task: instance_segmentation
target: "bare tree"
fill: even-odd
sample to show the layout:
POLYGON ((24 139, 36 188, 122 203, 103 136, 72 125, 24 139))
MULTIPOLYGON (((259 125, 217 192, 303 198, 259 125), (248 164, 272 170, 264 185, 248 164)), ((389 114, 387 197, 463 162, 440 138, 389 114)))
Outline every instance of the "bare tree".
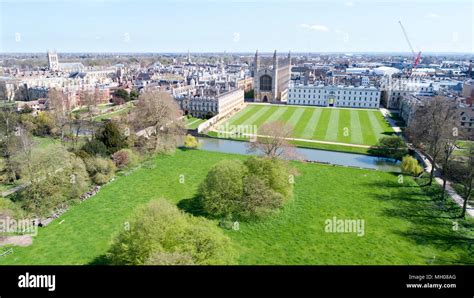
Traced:
POLYGON ((66 95, 62 92, 55 89, 51 89, 48 94, 48 103, 50 111, 60 131, 61 137, 61 142, 65 141, 64 140, 64 136, 66 127, 69 126, 69 128, 71 123, 70 114, 67 105, 68 101, 66 95))
POLYGON ((432 168, 430 174, 430 179, 428 185, 431 185, 433 180, 436 162, 440 156, 444 148, 444 144, 446 139, 452 136, 456 118, 456 103, 451 99, 442 96, 438 96, 432 99, 424 101, 423 105, 418 107, 407 130, 407 135, 416 146, 423 148, 432 160, 432 168))
POLYGON ((258 135, 256 139, 248 143, 249 151, 261 151, 266 156, 273 159, 277 158, 290 159, 298 159, 294 146, 290 144, 289 140, 293 133, 293 128, 289 125, 278 121, 263 124, 258 130, 258 135))
POLYGON ((152 91, 141 94, 135 109, 133 111, 131 116, 133 125, 136 130, 144 131, 145 136, 150 140, 151 148, 155 152, 164 150, 165 151, 174 148, 181 141, 185 134, 185 126, 184 121, 180 120, 181 112, 178 105, 168 92, 152 91))
POLYGON ((0 142, 1 154, 5 161, 5 170, 7 174, 8 180, 12 181, 16 178, 17 174, 15 170, 16 169, 14 160, 12 158, 14 154, 17 150, 18 140, 16 137, 19 133, 19 126, 18 116, 16 112, 14 107, 10 105, 2 105, 0 108, 0 142))

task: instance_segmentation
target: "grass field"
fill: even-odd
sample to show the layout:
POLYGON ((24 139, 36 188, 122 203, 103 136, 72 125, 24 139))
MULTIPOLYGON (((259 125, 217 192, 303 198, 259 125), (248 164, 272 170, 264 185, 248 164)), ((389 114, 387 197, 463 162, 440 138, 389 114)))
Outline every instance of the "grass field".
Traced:
POLYGON ((186 119, 186 128, 189 129, 197 129, 197 127, 201 124, 207 120, 198 118, 191 117, 187 118, 186 119))
POLYGON ((393 134, 393 130, 378 110, 345 109, 289 106, 255 105, 251 104, 228 120, 222 127, 233 125, 246 125, 259 127, 264 123, 278 120, 290 124, 293 128, 293 137, 303 139, 335 142, 366 145, 375 145, 380 137, 393 134))
MULTIPOLYGON (((444 210, 436 202, 437 187, 421 189, 410 177, 405 177, 403 184, 397 183, 398 177, 391 173, 294 162, 300 174, 296 178, 294 199, 279 213, 264 221, 249 223, 240 223, 240 231, 225 230, 232 240, 240 255, 238 260, 239 264, 435 264, 474 263, 472 252, 468 248, 467 236, 473 237, 473 221, 460 221, 453 216, 460 210, 448 203, 444 210), (335 216, 340 219, 363 219, 365 223, 365 236, 345 233, 325 233, 324 221, 335 216), (453 231, 453 221, 459 222, 459 230, 453 231)), ((13 254, 0 258, 0 264, 94 264, 101 263, 114 235, 121 231, 134 209, 152 199, 164 197, 186 211, 192 211, 189 204, 196 195, 197 188, 212 165, 221 160, 231 158, 242 159, 246 156, 191 150, 185 151, 179 150, 174 155, 157 157, 152 163, 103 187, 96 196, 72 208, 45 228, 41 228, 30 247, 14 247, 13 254), (180 175, 184 175, 185 182, 180 184, 180 175)))

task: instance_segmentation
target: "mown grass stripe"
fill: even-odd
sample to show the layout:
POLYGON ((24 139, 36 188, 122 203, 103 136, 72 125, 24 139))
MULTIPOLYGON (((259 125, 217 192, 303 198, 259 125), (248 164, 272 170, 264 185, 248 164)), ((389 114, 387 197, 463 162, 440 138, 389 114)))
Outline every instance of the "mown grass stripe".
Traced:
POLYGON ((255 121, 259 119, 259 117, 263 115, 270 107, 268 106, 262 106, 264 107, 259 107, 261 108, 250 117, 240 124, 245 125, 250 125, 254 123, 255 121))
POLYGON ((301 138, 308 139, 312 139, 314 135, 315 131, 319 124, 319 120, 321 115, 322 109, 313 109, 312 112, 311 118, 310 118, 305 127, 304 131, 301 136, 301 138))
POLYGON ((364 144, 363 134, 359 117, 359 111, 355 110, 351 110, 350 113, 351 117, 350 122, 351 123, 350 130, 350 135, 351 143, 360 144, 364 144))
POLYGON ((331 114, 331 110, 327 109, 321 109, 321 114, 319 120, 319 121, 313 135, 313 139, 318 140, 325 140, 326 133, 328 129, 329 121, 331 114))
POLYGON ((339 110, 333 109, 335 110, 330 110, 330 117, 328 123, 328 128, 326 132, 325 139, 325 140, 332 141, 337 141, 339 125, 339 118, 340 110, 339 110))
POLYGON ((268 118, 274 113, 277 108, 275 107, 269 107, 270 108, 253 123, 251 123, 251 124, 259 126, 265 122, 267 122, 268 118))
POLYGON ((351 127, 351 115, 349 110, 343 109, 345 110, 340 110, 338 123, 339 127, 338 131, 338 135, 337 139, 339 142, 350 143, 351 139, 351 132, 352 134, 351 127))
POLYGON ((310 109, 304 109, 304 112, 294 129, 294 136, 298 138, 301 138, 305 132, 305 130, 313 114, 314 110, 310 109))
POLYGON ((247 119, 251 117, 257 112, 261 109, 263 108, 263 106, 251 105, 249 106, 241 112, 242 114, 239 113, 229 120, 231 121, 227 122, 230 124, 228 125, 238 125, 244 123, 247 119))
POLYGON ((368 115, 369 121, 371 125, 372 131, 373 129, 375 139, 378 141, 379 138, 381 137, 384 130, 377 119, 375 112, 369 111, 368 110, 368 115))
POLYGON ((287 123, 293 114, 296 110, 298 108, 294 107, 290 107, 276 120, 282 122, 287 123))
POLYGON ((303 114, 305 109, 303 108, 297 108, 291 117, 288 121, 288 125, 289 124, 294 128, 297 126, 303 114))
POLYGON ((369 119, 369 115, 368 111, 363 110, 359 110, 359 115, 361 126, 365 128, 362 133, 363 133, 363 137, 365 144, 370 145, 374 145, 377 143, 377 139, 374 133, 374 130, 369 119))
POLYGON ((273 122, 277 120, 287 111, 288 107, 276 107, 274 113, 268 117, 268 119, 264 123, 273 122))

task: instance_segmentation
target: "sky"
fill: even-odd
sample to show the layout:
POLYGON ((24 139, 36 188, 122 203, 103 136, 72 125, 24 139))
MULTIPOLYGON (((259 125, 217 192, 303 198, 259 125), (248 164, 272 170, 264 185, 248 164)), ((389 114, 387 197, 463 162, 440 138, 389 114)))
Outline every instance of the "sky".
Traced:
POLYGON ((474 52, 474 0, 398 0, 335 0, 233 0, 82 0, 0 0, 0 52, 44 52, 51 49, 60 52, 188 52, 253 52, 257 49, 261 52, 281 51, 306 52, 411 52, 398 22, 402 21, 415 51, 430 52, 474 52))

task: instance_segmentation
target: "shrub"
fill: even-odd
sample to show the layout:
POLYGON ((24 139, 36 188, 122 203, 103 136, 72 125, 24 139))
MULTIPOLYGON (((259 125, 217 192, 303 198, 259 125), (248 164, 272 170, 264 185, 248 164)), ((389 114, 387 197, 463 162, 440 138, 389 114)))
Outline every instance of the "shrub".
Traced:
POLYGON ((401 165, 402 171, 404 173, 409 174, 415 176, 417 176, 423 172, 423 168, 419 165, 418 160, 408 155, 407 155, 403 157, 401 165))
POLYGON ((86 159, 86 165, 87 171, 93 182, 99 185, 107 183, 114 174, 116 169, 115 165, 112 160, 97 157, 93 158, 86 159))
POLYGON ((130 221, 130 229, 122 231, 113 243, 107 255, 108 260, 113 264, 124 265, 139 265, 143 264, 160 265, 181 265, 190 264, 209 265, 230 264, 234 263, 235 255, 230 239, 212 222, 204 218, 185 214, 176 207, 165 200, 161 199, 152 201, 146 205, 138 209, 130 221))
POLYGON ((198 148, 199 143, 195 137, 191 135, 187 134, 184 141, 184 147, 191 149, 195 149, 198 148))
POLYGON ((83 145, 82 150, 91 156, 102 156, 104 157, 108 155, 107 152, 107 148, 104 143, 99 140, 95 139, 91 139, 93 140, 89 140, 83 145))
POLYGON ((243 163, 239 161, 222 161, 215 165, 208 173, 206 178, 199 187, 203 209, 209 214, 218 217, 223 217, 229 219, 236 218, 243 219, 260 218, 268 215, 280 208, 292 197, 293 187, 289 180, 289 169, 282 161, 265 158, 250 157, 243 163))
POLYGON ((117 167, 119 168, 123 168, 129 166, 133 166, 137 164, 139 159, 138 157, 132 150, 128 149, 123 149, 121 150, 116 152, 112 155, 112 159, 117 167))

